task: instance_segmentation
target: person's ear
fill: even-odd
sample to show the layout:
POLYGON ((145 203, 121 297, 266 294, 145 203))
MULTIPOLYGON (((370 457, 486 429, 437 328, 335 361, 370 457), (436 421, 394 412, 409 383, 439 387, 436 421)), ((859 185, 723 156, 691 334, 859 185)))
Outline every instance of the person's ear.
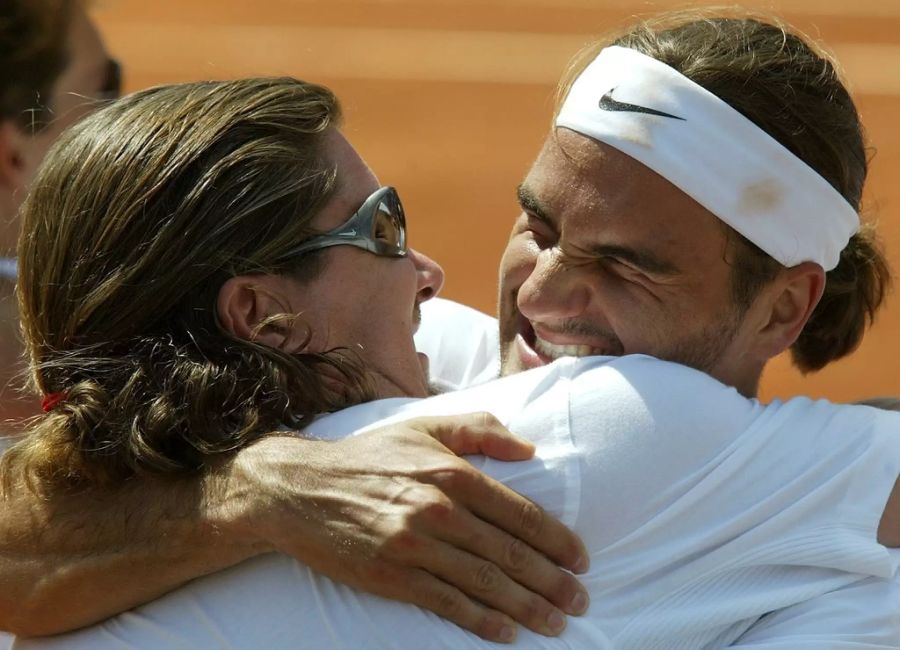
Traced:
POLYGON ((760 344, 767 359, 771 358, 790 348, 797 339, 811 316, 823 293, 825 284, 825 273, 822 267, 812 262, 804 262, 781 272, 776 280, 764 292, 762 325, 758 331, 760 344))
POLYGON ((25 159, 25 149, 28 145, 27 136, 11 119, 0 120, 0 186, 10 191, 22 188, 25 183, 26 164, 25 159))
POLYGON ((220 325, 229 333, 237 338, 255 342, 290 353, 298 352, 308 342, 302 337, 297 337, 294 329, 289 307, 286 301, 279 298, 282 293, 278 276, 255 275, 253 276, 238 276, 228 279, 219 290, 217 301, 217 312, 220 325))

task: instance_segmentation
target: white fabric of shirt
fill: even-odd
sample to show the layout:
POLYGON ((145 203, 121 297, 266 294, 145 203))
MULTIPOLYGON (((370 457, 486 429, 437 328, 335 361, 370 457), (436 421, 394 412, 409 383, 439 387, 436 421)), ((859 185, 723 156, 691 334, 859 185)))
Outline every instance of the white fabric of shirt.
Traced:
POLYGON ((421 324, 415 336, 416 349, 429 355, 429 373, 433 386, 441 392, 447 392, 477 385, 498 377, 500 372, 498 325, 496 319, 465 305, 441 298, 436 298, 421 304, 421 324))
POLYGON ((757 650, 831 650, 892 649, 900 647, 900 583, 896 580, 870 578, 828 593, 806 602, 767 615, 743 635, 730 647, 757 650))
MULTIPOLYGON (((591 571, 582 578, 593 600, 587 615, 571 618, 564 636, 551 640, 522 630, 515 648, 719 649, 739 640, 765 648, 765 628, 747 636, 757 620, 775 630, 785 621, 765 614, 782 609, 812 630, 816 623, 803 620, 802 604, 842 588, 887 585, 900 560, 873 540, 887 496, 900 470, 900 415, 864 406, 839 406, 803 398, 764 406, 698 372, 641 355, 617 358, 563 359, 547 367, 426 400, 391 399, 365 404, 317 420, 308 433, 324 437, 388 420, 490 409, 514 431, 535 441, 538 452, 533 460, 510 464, 475 456, 473 464, 539 503, 581 535, 591 551, 591 571)), ((318 575, 290 558, 273 553, 196 581, 152 603, 85 630, 45 640, 16 642, 16 650, 134 648, 467 648, 488 646, 471 634, 421 609, 360 593, 318 575)))

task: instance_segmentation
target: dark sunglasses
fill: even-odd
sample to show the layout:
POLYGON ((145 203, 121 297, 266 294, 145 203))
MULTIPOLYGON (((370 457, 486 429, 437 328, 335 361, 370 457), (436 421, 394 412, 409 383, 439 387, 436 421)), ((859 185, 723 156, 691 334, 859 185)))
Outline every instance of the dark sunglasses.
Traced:
POLYGON ((364 201, 360 208, 344 223, 331 231, 311 237, 286 253, 284 257, 291 257, 332 246, 349 245, 364 249, 376 255, 391 257, 403 257, 407 254, 405 214, 397 192, 393 187, 386 186, 378 189, 364 201))

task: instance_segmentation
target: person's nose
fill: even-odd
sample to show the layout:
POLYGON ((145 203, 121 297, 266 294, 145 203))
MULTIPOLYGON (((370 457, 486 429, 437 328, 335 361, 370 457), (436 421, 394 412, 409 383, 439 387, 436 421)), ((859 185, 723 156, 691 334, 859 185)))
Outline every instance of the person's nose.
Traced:
POLYGON ((414 249, 410 248, 407 253, 414 265, 417 275, 417 299, 419 303, 424 302, 438 295, 444 283, 444 272, 441 266, 429 257, 419 252, 414 249))
POLYGON ((583 314, 589 305, 592 294, 587 270, 580 265, 567 262, 558 247, 544 249, 538 254, 530 273, 519 289, 517 300, 520 313, 529 320, 536 322, 550 323, 576 317, 583 314))

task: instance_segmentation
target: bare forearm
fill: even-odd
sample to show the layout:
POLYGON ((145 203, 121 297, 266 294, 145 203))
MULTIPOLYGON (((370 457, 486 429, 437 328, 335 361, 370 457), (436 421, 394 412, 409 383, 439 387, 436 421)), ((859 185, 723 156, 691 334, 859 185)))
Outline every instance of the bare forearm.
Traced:
POLYGON ((267 436, 236 454, 233 461, 195 481, 138 480, 114 493, 100 491, 41 502, 23 492, 9 498, 0 514, 0 592, 0 626, 24 635, 49 634, 85 625, 151 599, 187 581, 272 549, 293 556, 330 578, 373 593, 425 607, 488 639, 511 641, 517 622, 546 635, 562 631, 562 612, 579 615, 587 606, 587 594, 574 577, 556 564, 579 571, 588 569, 584 544, 559 522, 545 515, 536 505, 477 471, 454 453, 483 453, 505 461, 530 457, 534 447, 515 438, 494 419, 482 413, 451 418, 423 418, 331 443, 286 436, 267 436))
POLYGON ((42 500, 22 487, 7 497, 0 512, 0 628, 25 636, 53 634, 87 625, 150 600, 194 578, 232 565, 268 549, 233 534, 241 501, 228 491, 227 478, 212 472, 201 479, 147 480, 134 481, 115 491, 94 490, 42 500))

